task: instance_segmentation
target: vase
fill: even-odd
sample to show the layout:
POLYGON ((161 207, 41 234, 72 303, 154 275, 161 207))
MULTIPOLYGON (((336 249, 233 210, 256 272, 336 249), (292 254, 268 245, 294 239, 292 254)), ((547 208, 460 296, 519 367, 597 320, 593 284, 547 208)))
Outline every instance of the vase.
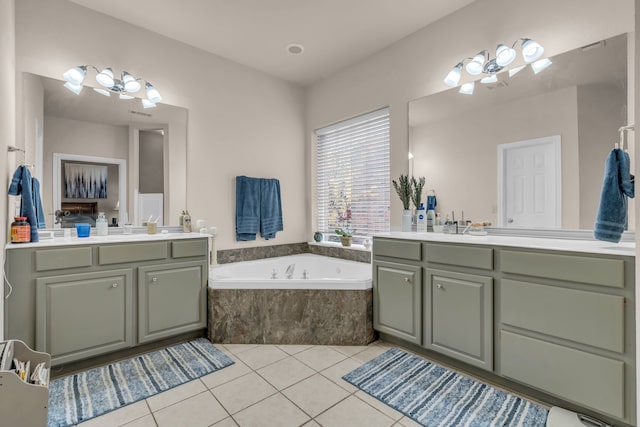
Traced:
POLYGON ((315 232, 313 237, 315 242, 321 242, 323 240, 323 236, 321 232, 315 232))
POLYGON ((410 232, 412 229, 412 214, 410 209, 405 209, 407 210, 403 210, 402 221, 402 231, 405 232, 410 232))
POLYGON ((341 240, 342 246, 348 247, 351 246, 352 237, 349 237, 341 236, 341 240))

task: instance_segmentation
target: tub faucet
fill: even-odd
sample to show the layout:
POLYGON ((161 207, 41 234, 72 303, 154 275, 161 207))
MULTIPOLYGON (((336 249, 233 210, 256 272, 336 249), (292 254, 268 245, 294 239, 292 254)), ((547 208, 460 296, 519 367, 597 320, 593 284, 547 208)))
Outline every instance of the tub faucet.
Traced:
POLYGON ((295 264, 290 264, 287 268, 285 273, 287 278, 288 279, 292 279, 295 268, 295 264))

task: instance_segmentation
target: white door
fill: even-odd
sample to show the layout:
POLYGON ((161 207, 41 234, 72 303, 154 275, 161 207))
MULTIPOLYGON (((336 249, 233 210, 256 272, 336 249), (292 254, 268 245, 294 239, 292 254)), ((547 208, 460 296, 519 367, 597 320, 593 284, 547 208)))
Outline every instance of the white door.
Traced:
POLYGON ((541 228, 559 228, 561 224, 561 174, 560 135, 498 145, 499 184, 498 193, 499 200, 498 225, 502 227, 541 228))

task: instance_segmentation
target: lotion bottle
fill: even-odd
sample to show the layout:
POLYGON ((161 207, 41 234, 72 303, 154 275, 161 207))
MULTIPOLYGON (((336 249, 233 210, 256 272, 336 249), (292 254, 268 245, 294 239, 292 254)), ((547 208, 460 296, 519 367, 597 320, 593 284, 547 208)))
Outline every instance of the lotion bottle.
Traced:
POLYGON ((419 208, 416 213, 417 221, 417 231, 420 232, 426 232, 427 230, 427 214, 425 211, 424 205, 425 204, 421 203, 419 208))

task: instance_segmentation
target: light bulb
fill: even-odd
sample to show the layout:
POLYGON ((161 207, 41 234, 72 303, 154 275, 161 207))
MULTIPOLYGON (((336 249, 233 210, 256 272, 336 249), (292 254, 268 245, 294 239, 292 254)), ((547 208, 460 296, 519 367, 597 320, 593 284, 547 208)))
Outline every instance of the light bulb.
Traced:
POLYGON ((125 71, 124 73, 123 71, 123 76, 122 80, 124 84, 124 87, 125 91, 132 93, 138 92, 140 90, 141 86, 140 84, 132 75, 125 71))
POLYGON ((104 89, 100 88, 93 88, 94 91, 104 96, 109 97, 110 97, 110 92, 104 89))
POLYGON ((521 46, 523 58, 525 62, 530 63, 537 60, 541 57, 544 52, 544 48, 538 43, 533 40, 529 39, 523 39, 521 46))
POLYGON ((143 99, 141 100, 142 102, 143 108, 155 108, 156 106, 156 104, 147 99, 143 99))
POLYGON ((503 44, 499 44, 496 49, 496 63, 502 67, 510 64, 516 58, 516 53, 514 49, 507 46, 503 44))
POLYGON ((493 75, 485 77, 480 80, 481 83, 486 84, 490 83, 494 83, 498 81, 497 77, 494 73, 493 75))
POLYGON ((134 99, 134 97, 126 94, 124 93, 120 93, 119 95, 119 99, 125 100, 129 100, 134 99))
POLYGON ((526 65, 522 65, 509 70, 509 77, 512 77, 522 70, 526 67, 526 65))
POLYGON ((477 75, 482 73, 485 60, 486 59, 484 50, 473 57, 471 62, 467 63, 466 68, 467 72, 472 75, 477 75))
POLYGON ((96 81, 103 86, 107 88, 110 88, 114 86, 114 76, 113 72, 111 68, 104 68, 96 77, 96 81))
POLYGON ((79 67, 74 67, 68 70, 63 74, 63 78, 68 82, 74 85, 81 85, 86 75, 86 66, 77 66, 79 67))
POLYGON ((457 86, 461 78, 462 68, 463 64, 460 62, 448 73, 444 80, 444 82, 447 86, 453 87, 457 86))
POLYGON ((463 84, 460 88, 459 93, 470 95, 473 94, 474 89, 475 85, 475 83, 474 81, 463 84))
POLYGON ((151 103, 158 103, 162 98, 158 91, 155 88, 155 87, 148 82, 147 81, 145 86, 148 99, 151 103))
POLYGON ((79 95, 83 89, 83 86, 81 85, 77 85, 70 82, 66 82, 63 86, 77 95, 79 95))
POLYGON ((537 74, 542 71, 548 67, 552 64, 552 62, 549 58, 545 58, 534 62, 531 65, 532 68, 534 72, 534 74, 537 74))

